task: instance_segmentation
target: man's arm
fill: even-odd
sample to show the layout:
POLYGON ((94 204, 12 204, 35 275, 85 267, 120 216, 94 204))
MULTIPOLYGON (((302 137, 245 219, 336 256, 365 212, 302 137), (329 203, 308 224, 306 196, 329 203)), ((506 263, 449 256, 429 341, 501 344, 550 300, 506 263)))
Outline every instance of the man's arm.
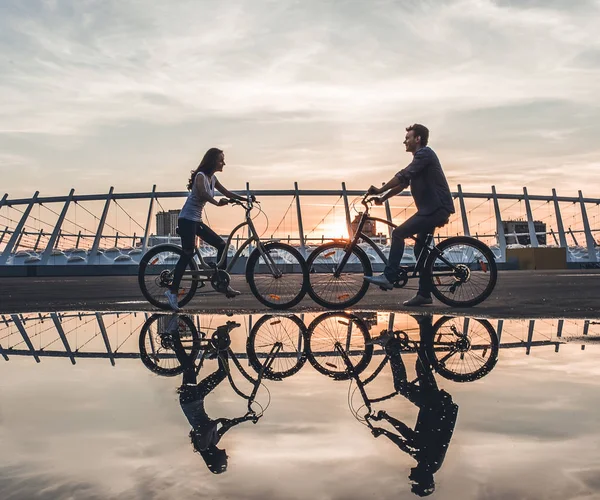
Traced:
POLYGON ((394 194, 387 194, 385 199, 397 194, 403 190, 409 185, 406 180, 397 176, 392 177, 385 185, 380 188, 372 185, 368 190, 368 194, 380 194, 384 193, 389 190, 394 190, 394 194))

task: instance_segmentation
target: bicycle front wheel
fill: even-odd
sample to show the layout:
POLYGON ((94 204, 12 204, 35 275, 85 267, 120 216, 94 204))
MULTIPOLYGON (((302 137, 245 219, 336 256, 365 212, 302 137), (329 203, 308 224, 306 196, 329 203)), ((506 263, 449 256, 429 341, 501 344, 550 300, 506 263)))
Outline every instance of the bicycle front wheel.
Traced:
POLYGON ((346 244, 342 242, 331 242, 317 247, 308 258, 307 265, 309 270, 308 281, 308 292, 310 296, 317 304, 330 309, 344 309, 357 303, 366 293, 370 283, 365 281, 363 277, 372 275, 372 268, 369 260, 364 251, 357 247, 354 248, 341 272, 336 273, 340 263, 346 254, 346 244))
POLYGON ((140 357, 144 365, 154 373, 164 376, 174 376, 182 373, 184 369, 175 350, 175 342, 179 343, 180 347, 179 356, 187 356, 190 362, 194 362, 200 350, 200 335, 191 318, 184 315, 153 314, 144 324, 139 335, 139 345, 140 357))
POLYGON ((491 371, 497 363, 499 348, 499 341, 496 331, 487 320, 462 317, 450 317, 446 316, 439 319, 434 326, 434 340, 431 346, 432 353, 431 360, 435 371, 445 378, 458 382, 467 382, 476 380, 483 377, 491 371))
POLYGON ((366 343, 370 338, 367 327, 363 321, 355 315, 344 312, 329 312, 316 317, 308 328, 306 339, 306 351, 308 360, 317 371, 338 380, 348 380, 352 375, 340 350, 343 350, 352 365, 355 374, 359 374, 367 367, 371 360, 373 352, 373 346, 366 343))
POLYGON ((307 271, 306 263, 300 252, 290 245, 276 242, 263 244, 264 254, 257 248, 253 251, 248 260, 246 270, 246 277, 251 291, 262 304, 274 309, 286 309, 292 307, 300 302, 306 293, 307 271))
MULTIPOLYGON (((166 310, 171 309, 164 294, 172 284, 175 267, 181 256, 185 255, 182 249, 175 245, 166 244, 153 247, 141 259, 138 270, 138 282, 142 293, 148 302, 157 307, 166 310)), ((198 281, 190 275, 184 275, 179 290, 178 296, 179 300, 178 304, 181 308, 188 303, 194 295, 198 286, 198 281)), ((193 257, 188 263, 185 271, 197 271, 197 265, 193 257)))
POLYGON ((248 360, 258 374, 263 369, 263 376, 268 379, 275 380, 280 380, 296 373, 301 369, 307 359, 304 347, 304 340, 306 329, 304 324, 296 315, 286 316, 263 315, 255 324, 247 340, 247 348, 248 360), (276 352, 270 365, 265 367, 269 355, 275 347, 276 352))
POLYGON ((454 307, 470 307, 480 303, 492 293, 497 281, 497 267, 493 253, 485 244, 473 238, 467 237, 452 237, 443 241, 436 246, 438 251, 433 250, 425 265, 430 275, 432 292, 436 298, 445 304, 454 307))

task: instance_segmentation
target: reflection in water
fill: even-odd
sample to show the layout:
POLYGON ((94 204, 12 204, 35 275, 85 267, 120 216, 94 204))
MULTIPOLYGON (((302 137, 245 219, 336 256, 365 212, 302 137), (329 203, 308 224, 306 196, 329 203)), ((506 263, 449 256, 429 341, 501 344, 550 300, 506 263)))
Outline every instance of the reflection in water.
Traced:
MULTIPOLYGON (((256 424, 265 411, 261 408, 259 414, 254 410, 255 398, 262 379, 262 370, 255 380, 243 369, 231 347, 230 331, 240 326, 237 322, 229 321, 217 327, 210 337, 204 332, 197 330, 191 318, 184 315, 171 314, 170 316, 162 315, 154 315, 145 323, 140 335, 140 350, 141 358, 145 365, 156 373, 169 376, 182 372, 182 383, 178 390, 181 408, 191 426, 190 439, 194 450, 201 455, 210 471, 215 474, 226 472, 228 455, 225 450, 217 446, 225 433, 240 423, 250 421, 256 424), (206 397, 227 378, 236 393, 247 401, 247 412, 242 416, 234 418, 221 417, 213 419, 206 413, 204 401, 206 397), (246 395, 235 383, 231 375, 230 359, 253 385, 253 389, 250 395, 246 395), (176 365, 168 368, 159 365, 162 357, 156 347, 157 342, 161 349, 172 350, 175 355, 176 365), (218 369, 202 379, 198 383, 198 375, 206 359, 217 359, 218 369), (150 339, 151 351, 146 350, 146 339, 150 339)), ((273 361, 272 353, 267 359, 267 366, 273 361)))
POLYGON ((297 373, 307 357, 318 371, 337 380, 351 380, 356 383, 368 411, 363 417, 350 405, 352 413, 369 427, 374 436, 386 436, 403 451, 411 455, 418 462, 409 474, 413 493, 422 496, 431 494, 435 488, 434 474, 441 467, 455 426, 458 409, 449 393, 438 388, 434 375, 434 366, 447 378, 458 381, 473 381, 487 374, 497 363, 498 339, 491 325, 485 320, 471 320, 443 317, 434 324, 431 315, 415 316, 419 333, 418 340, 412 339, 405 330, 384 330, 378 338, 370 338, 368 322, 353 314, 341 312, 319 314, 306 329, 298 318, 267 315, 257 322, 246 342, 248 359, 258 375, 255 380, 242 368, 232 350, 229 332, 240 324, 229 321, 217 327, 211 336, 197 329, 192 319, 184 315, 153 315, 144 325, 140 333, 140 352, 143 363, 154 372, 165 375, 183 374, 183 382, 179 390, 181 407, 192 427, 190 437, 195 450, 200 453, 213 473, 223 473, 227 467, 227 453, 216 446, 224 433, 235 425, 250 420, 256 423, 263 413, 257 414, 251 407, 262 377, 279 380, 297 373), (243 417, 210 419, 205 410, 204 400, 227 377, 237 394, 248 400, 248 412, 243 417), (414 429, 382 410, 375 413, 371 404, 402 395, 420 409, 414 429), (379 375, 387 361, 391 367, 394 391, 385 397, 369 399, 364 387, 379 375), (230 359, 253 385, 252 395, 247 396, 236 387, 230 373, 230 359), (359 377, 372 360, 375 343, 384 346, 383 360, 373 374, 364 380, 359 377), (408 381, 402 353, 417 353, 415 381, 408 381), (218 369, 198 382, 198 374, 206 358, 218 359, 218 369), (372 422, 388 422, 396 433, 372 422), (175 363, 167 368, 164 363, 175 363))
MULTIPOLYGON (((469 431, 475 430, 480 448, 494 446, 493 459, 486 462, 485 448, 473 455, 476 462, 514 464, 513 457, 497 458, 494 438, 505 435, 519 443, 526 442, 525 433, 531 432, 540 457, 547 458, 538 438, 539 429, 552 428, 552 417, 565 419, 586 403, 571 406, 566 384, 562 389, 568 411, 552 398, 561 391, 561 384, 548 384, 551 395, 546 403, 542 383, 560 381, 567 376, 545 371, 546 380, 536 380, 525 371, 514 374, 504 387, 498 377, 490 377, 484 388, 476 382, 493 370, 503 350, 514 350, 523 357, 515 364, 521 366, 526 354, 545 349, 548 355, 531 359, 532 364, 543 360, 552 366, 552 351, 568 340, 584 344, 598 337, 598 322, 590 320, 484 320, 460 317, 418 316, 360 311, 353 314, 339 312, 298 316, 281 315, 193 316, 160 314, 149 316, 138 313, 47 313, 3 316, 0 325, 0 355, 7 360, 27 356, 45 363, 45 357, 64 357, 68 369, 68 361, 85 364, 86 357, 115 361, 125 358, 138 358, 157 375, 176 377, 180 402, 170 401, 173 417, 180 423, 169 436, 170 444, 190 433, 193 451, 198 451, 208 469, 217 474, 227 469, 228 457, 235 443, 236 470, 218 481, 242 478, 241 469, 254 459, 251 471, 260 469, 264 455, 255 452, 265 433, 277 437, 278 426, 296 422, 288 427, 301 434, 300 441, 315 436, 314 421, 297 414, 304 404, 310 413, 321 403, 332 427, 348 432, 331 400, 349 390, 349 410, 370 431, 361 433, 359 425, 350 425, 350 432, 371 442, 378 455, 364 472, 372 475, 374 468, 386 467, 388 456, 380 447, 394 445, 390 454, 394 476, 399 472, 411 481, 414 494, 429 495, 435 486, 446 494, 449 475, 456 473, 451 464, 457 455, 464 461, 465 442, 474 440, 469 431), (265 385, 272 389, 278 403, 287 405, 279 415, 274 405, 262 420, 264 410, 256 401, 256 395, 267 396, 265 385), (231 385, 235 400, 241 399, 246 408, 227 413, 228 405, 219 392, 231 385), (520 376, 532 385, 523 384, 523 395, 518 406, 511 399, 520 376), (298 374, 312 371, 311 366, 328 377, 317 376, 324 385, 298 374), (532 397, 527 388, 542 393, 538 409, 529 407, 532 397), (442 379, 460 383, 475 382, 466 390, 442 379), (309 391, 285 390, 301 387, 307 381, 312 385, 309 391), (497 408, 505 403, 508 408, 503 416, 497 408), (260 426, 239 425, 260 420, 260 426), (288 377, 301 383, 286 385, 288 377), (538 411, 527 416, 524 408, 538 411), (243 325, 234 329, 232 319, 243 325)), ((57 421, 63 421, 65 415, 87 409, 81 397, 57 421)), ((181 454, 196 464, 196 456, 184 445, 181 454)), ((9 369, 22 370, 29 360, 8 364, 9 369)), ((45 372, 54 377, 56 367, 64 368, 60 359, 45 372)), ((167 387, 165 401, 173 398, 174 387, 167 387)), ((89 425, 90 412, 80 420, 89 425)), ((11 386, 10 377, 4 377, 7 389, 11 386)), ((152 390, 168 380, 157 381, 152 390)), ((517 359, 513 354, 504 366, 517 359)), ((114 373, 108 365, 103 373, 114 373)), ((3 418, 11 419, 7 410, 3 418)), ((570 387, 581 387, 572 381, 570 387)))

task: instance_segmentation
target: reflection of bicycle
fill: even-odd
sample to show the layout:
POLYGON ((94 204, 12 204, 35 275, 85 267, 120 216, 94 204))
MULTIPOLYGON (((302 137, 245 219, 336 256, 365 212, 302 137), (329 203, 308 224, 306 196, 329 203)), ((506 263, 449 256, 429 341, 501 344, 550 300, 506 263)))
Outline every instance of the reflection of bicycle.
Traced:
MULTIPOLYGON (((433 369, 443 377, 458 382, 472 381, 482 377, 491 371, 497 362, 499 343, 495 330, 487 320, 447 316, 439 319, 433 326, 430 338, 425 344, 410 337, 410 330, 390 332, 383 330, 382 335, 390 334, 396 336, 400 341, 403 353, 416 353, 424 347, 433 369)), ((331 312, 318 316, 308 327, 305 344, 307 357, 312 366, 320 372, 337 380, 346 380, 364 371, 372 359, 373 351, 367 326, 358 316, 343 312, 331 312), (351 371, 348 362, 353 366, 351 371)), ((387 361, 386 356, 368 379, 371 380, 380 373, 387 361)))
MULTIPOLYGON (((182 279, 182 283, 187 283, 188 288, 180 288, 178 305, 182 307, 192 299, 200 283, 204 286, 204 281, 209 281, 216 291, 226 293, 230 280, 230 272, 240 256, 247 246, 254 245, 255 249, 250 253, 246 266, 246 279, 252 292, 261 303, 275 309, 285 309, 293 306, 300 302, 306 293, 307 271, 306 263, 300 252, 290 245, 278 242, 261 242, 250 215, 255 204, 249 198, 245 203, 234 200, 230 203, 242 206, 245 210, 245 220, 233 229, 227 240, 226 249, 230 245, 234 234, 243 227, 248 226, 249 236, 238 249, 225 269, 220 269, 228 255, 225 251, 218 263, 207 264, 196 246, 195 257, 190 259, 182 279)), ((171 244, 161 244, 153 247, 144 255, 140 262, 138 274, 138 282, 143 295, 151 304, 162 309, 171 309, 164 295, 172 282, 175 267, 180 257, 185 255, 181 247, 171 244)))
POLYGON ((256 404, 261 408, 258 418, 262 415, 268 404, 264 408, 254 401, 265 374, 272 370, 272 365, 282 347, 274 345, 266 355, 263 365, 255 378, 245 370, 231 347, 231 341, 230 332, 241 324, 231 321, 216 328, 212 334, 200 332, 191 317, 184 315, 173 315, 155 314, 146 321, 140 333, 139 343, 141 360, 148 369, 160 375, 167 376, 173 376, 183 373, 187 363, 194 363, 196 375, 201 369, 207 359, 220 359, 228 367, 230 359, 239 372, 253 387, 251 393, 247 394, 238 387, 233 378, 231 372, 227 369, 227 377, 232 387, 237 394, 248 401, 248 410, 252 415, 257 416, 251 405, 256 404))
MULTIPOLYGON (((413 271, 401 269, 398 279, 393 285, 397 288, 405 287, 409 279, 414 279, 425 271, 430 278, 430 287, 434 296, 446 305, 457 307, 470 307, 483 301, 491 294, 497 282, 497 268, 492 251, 483 243, 476 239, 463 236, 448 238, 435 245, 433 233, 429 233, 413 271)), ((335 309, 342 309, 356 304, 366 293, 370 283, 363 278, 372 275, 372 266, 367 254, 358 244, 360 239, 369 245, 386 266, 388 260, 379 247, 363 230, 367 222, 377 222, 395 228, 394 224, 384 219, 370 216, 369 212, 371 200, 366 194, 361 201, 365 209, 360 218, 354 237, 349 240, 338 240, 319 246, 312 252, 307 261, 309 272, 308 293, 315 302, 324 307, 335 309)))

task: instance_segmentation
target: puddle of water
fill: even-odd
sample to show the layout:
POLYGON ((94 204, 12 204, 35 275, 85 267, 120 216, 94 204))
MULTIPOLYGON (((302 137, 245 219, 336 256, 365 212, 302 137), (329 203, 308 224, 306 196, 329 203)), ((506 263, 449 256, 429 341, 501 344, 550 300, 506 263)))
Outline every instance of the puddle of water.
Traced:
POLYGON ((440 498, 596 498, 600 497, 600 436, 596 417, 600 401, 600 320, 490 320, 368 312, 286 315, 153 315, 137 312, 102 313, 83 311, 3 315, 0 330, 0 434, 2 442, 0 490, 3 498, 31 498, 43 491, 47 498, 356 498, 411 498, 432 493, 440 498), (384 344, 368 342, 386 331, 398 332, 384 344))

